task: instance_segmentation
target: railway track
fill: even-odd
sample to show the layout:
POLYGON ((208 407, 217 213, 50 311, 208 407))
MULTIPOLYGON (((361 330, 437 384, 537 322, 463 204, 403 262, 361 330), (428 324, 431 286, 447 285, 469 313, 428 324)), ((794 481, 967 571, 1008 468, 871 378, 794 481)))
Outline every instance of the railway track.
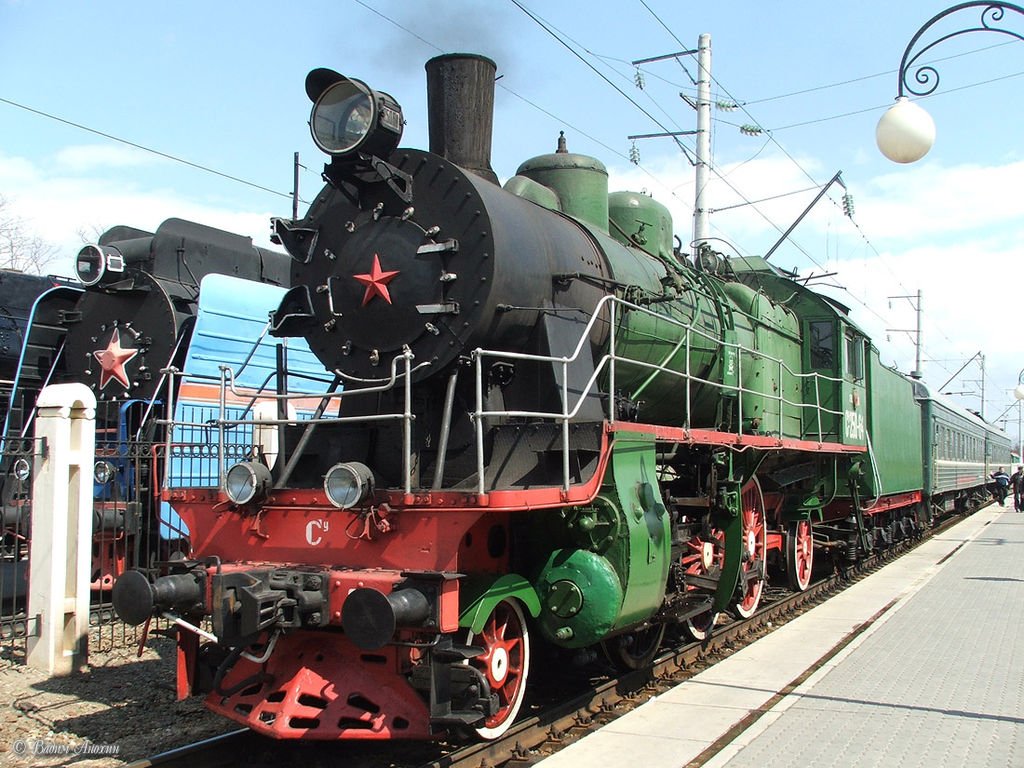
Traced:
MULTIPOLYGON (((681 644, 660 654, 649 667, 610 677, 581 690, 577 681, 575 694, 554 703, 533 703, 533 713, 522 718, 499 740, 462 746, 448 743, 387 742, 303 743, 273 741, 242 729, 166 752, 131 764, 128 768, 216 768, 243 763, 252 766, 314 766, 335 764, 343 752, 346 768, 524 768, 538 761, 734 653, 914 548, 921 540, 939 534, 963 518, 954 515, 922 537, 892 547, 814 583, 803 593, 770 594, 773 599, 748 619, 732 621, 718 627, 706 641, 681 644)), ((809 675, 871 625, 871 620, 853 630, 839 646, 804 674, 809 675)), ((719 747, 711 745, 707 758, 719 747)), ((736 728, 748 727, 743 721, 736 728)))

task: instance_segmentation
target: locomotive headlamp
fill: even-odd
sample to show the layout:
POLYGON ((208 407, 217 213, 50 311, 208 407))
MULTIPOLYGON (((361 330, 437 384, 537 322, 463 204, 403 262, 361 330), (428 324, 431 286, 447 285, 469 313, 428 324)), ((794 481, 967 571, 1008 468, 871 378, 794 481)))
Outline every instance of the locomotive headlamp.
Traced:
POLYGON ((19 458, 14 463, 12 471, 16 479, 20 482, 25 482, 31 477, 31 467, 27 459, 23 458, 19 458))
POLYGON ((356 462, 338 463, 330 468, 324 477, 324 489, 329 500, 333 505, 342 509, 348 509, 363 501, 371 495, 374 489, 375 481, 372 471, 362 463, 356 462))
POLYGON ((94 468, 94 480, 96 484, 104 485, 111 481, 115 474, 115 467, 109 462, 101 460, 95 463, 94 468))
POLYGON ((87 287, 112 281, 119 278, 120 274, 124 272, 125 264, 123 256, 117 249, 107 246, 90 244, 83 247, 80 251, 75 261, 76 275, 83 285, 87 287))
POLYGON ((270 470, 263 463, 251 461, 244 461, 235 464, 228 470, 225 476, 224 489, 230 500, 236 504, 246 504, 260 497, 265 496, 272 483, 270 470))
POLYGON ((390 95, 370 89, 365 83, 326 69, 316 69, 307 76, 306 85, 307 93, 314 102, 310 120, 312 137, 319 148, 331 156, 343 156, 358 152, 374 155, 386 155, 396 148, 401 137, 403 128, 402 108, 390 95))

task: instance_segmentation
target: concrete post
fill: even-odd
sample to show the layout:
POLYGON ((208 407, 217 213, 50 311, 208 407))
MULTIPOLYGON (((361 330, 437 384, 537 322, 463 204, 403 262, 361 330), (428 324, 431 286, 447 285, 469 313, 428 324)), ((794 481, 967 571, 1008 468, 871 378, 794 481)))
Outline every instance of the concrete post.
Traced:
POLYGON ((710 215, 708 205, 707 186, 710 179, 711 150, 710 146, 711 126, 711 43, 710 34, 704 33, 698 37, 697 110, 697 127, 695 165, 695 196, 693 238, 693 254, 695 258, 699 255, 700 247, 710 235, 710 215))
POLYGON ((27 664, 51 675, 64 675, 84 668, 87 662, 92 530, 92 470, 95 452, 95 395, 83 383, 45 386, 37 399, 36 438, 45 438, 46 450, 34 467, 29 575, 28 616, 37 621, 37 632, 29 634, 27 647, 27 664))

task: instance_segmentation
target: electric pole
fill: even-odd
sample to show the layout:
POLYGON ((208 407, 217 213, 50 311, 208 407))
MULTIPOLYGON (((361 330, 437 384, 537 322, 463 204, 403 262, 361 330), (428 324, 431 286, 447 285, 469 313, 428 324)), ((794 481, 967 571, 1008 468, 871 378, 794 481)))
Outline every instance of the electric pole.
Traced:
POLYGON ((916 293, 916 301, 914 296, 909 295, 893 296, 887 297, 890 299, 907 299, 915 309, 916 313, 916 330, 912 331, 905 329, 885 329, 890 332, 897 332, 906 333, 913 336, 915 344, 915 366, 909 375, 915 379, 921 379, 923 375, 921 369, 921 351, 922 347, 921 340, 922 300, 922 294, 919 288, 916 293))
POLYGON ((710 147, 711 119, 711 48, 710 35, 706 33, 699 36, 697 59, 698 70, 697 81, 697 123, 695 169, 695 193, 693 239, 693 254, 696 258, 701 245, 709 238, 709 210, 705 202, 705 191, 710 175, 711 152, 710 147))
MULTIPOLYGON (((680 92, 680 97, 696 111, 698 128, 694 131, 679 131, 632 135, 627 138, 631 140, 653 138, 672 137, 676 142, 695 168, 695 197, 692 248, 692 254, 696 259, 701 244, 708 239, 710 227, 709 222, 710 209, 705 203, 705 191, 710 176, 711 148, 711 35, 706 33, 699 36, 697 49, 678 52, 632 61, 633 66, 676 58, 685 55, 697 55, 697 77, 689 77, 698 90, 696 100, 680 92), (694 135, 696 139, 695 153, 691 154, 679 141, 678 136, 694 135)), ((638 163, 639 155, 634 145, 631 155, 634 163, 638 163)))

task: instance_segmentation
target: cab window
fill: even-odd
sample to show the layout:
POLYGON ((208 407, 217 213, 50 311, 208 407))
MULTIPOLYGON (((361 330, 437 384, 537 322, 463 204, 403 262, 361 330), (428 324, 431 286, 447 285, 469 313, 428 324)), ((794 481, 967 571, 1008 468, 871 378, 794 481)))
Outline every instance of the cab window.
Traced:
POLYGON ((809 347, 810 357, 811 368, 833 368, 835 359, 835 341, 832 321, 813 321, 808 324, 810 341, 809 347))
POLYGON ((857 381, 864 379, 864 346, 862 337, 853 333, 848 332, 845 334, 846 358, 846 370, 850 377, 857 381))

